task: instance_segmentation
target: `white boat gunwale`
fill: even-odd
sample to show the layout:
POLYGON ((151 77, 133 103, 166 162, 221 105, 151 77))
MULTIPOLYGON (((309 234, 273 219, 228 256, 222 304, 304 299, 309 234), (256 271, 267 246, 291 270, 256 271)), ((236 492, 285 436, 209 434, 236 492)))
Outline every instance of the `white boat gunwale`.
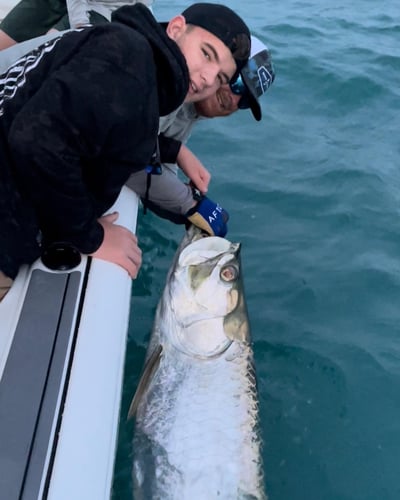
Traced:
MULTIPOLYGON (((13 485, 15 496, 7 496, 8 500, 15 498, 46 498, 60 500, 74 498, 97 499, 110 498, 116 449, 126 343, 131 297, 131 279, 122 268, 107 262, 84 257, 80 265, 70 272, 51 272, 39 261, 29 268, 22 269, 13 287, 0 305, 0 433, 7 435, 12 443, 27 417, 31 419, 25 434, 25 444, 18 446, 26 451, 23 462, 22 451, 17 458, 1 442, 0 461, 2 471, 9 469, 10 474, 1 474, 0 487, 13 485), (24 326, 25 330, 19 348, 15 343, 15 331, 20 323, 24 305, 35 310, 24 326), (57 333, 44 326, 43 313, 48 313, 57 324, 57 333), (22 358, 25 362, 18 362, 10 369, 8 365, 25 343, 27 350, 22 358), (34 350, 46 353, 48 364, 41 368, 34 350), (39 383, 22 365, 29 366, 32 370, 38 370, 39 383), (64 305, 51 316, 49 308, 58 302, 64 305), (32 391, 33 409, 28 397, 30 384, 40 384, 32 391), (24 299, 34 295, 31 307, 24 299), (37 339, 29 338, 33 331, 39 331, 37 339), (24 378, 18 390, 17 376, 24 378), (57 368, 52 367, 52 363, 58 355, 57 368), (19 478, 15 484, 15 470, 19 478)), ((135 231, 138 205, 138 197, 125 187, 113 209, 119 211, 121 217, 117 222, 135 231)))

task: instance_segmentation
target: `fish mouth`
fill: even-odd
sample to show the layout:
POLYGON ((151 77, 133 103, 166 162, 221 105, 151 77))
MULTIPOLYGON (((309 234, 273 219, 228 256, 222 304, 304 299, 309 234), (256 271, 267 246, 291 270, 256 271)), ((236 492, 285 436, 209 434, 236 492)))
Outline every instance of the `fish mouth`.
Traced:
POLYGON ((184 237, 180 245, 178 252, 180 252, 186 247, 192 243, 196 241, 204 238, 209 237, 208 234, 203 231, 198 227, 194 225, 190 225, 186 232, 184 237))
MULTIPOLYGON (((198 262, 205 261, 212 259, 218 259, 219 256, 229 252, 230 253, 235 254, 240 244, 235 244, 223 238, 214 236, 206 236, 196 231, 188 242, 186 246, 182 247, 179 257, 179 265, 186 266, 189 258, 193 262, 193 253, 197 251, 198 262)), ((191 234, 187 236, 190 238, 191 234)))

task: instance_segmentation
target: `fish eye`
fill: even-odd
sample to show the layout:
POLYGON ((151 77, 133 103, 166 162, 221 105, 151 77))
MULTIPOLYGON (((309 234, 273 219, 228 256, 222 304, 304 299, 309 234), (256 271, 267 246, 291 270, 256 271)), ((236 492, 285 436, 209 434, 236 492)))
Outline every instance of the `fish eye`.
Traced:
POLYGON ((231 282, 237 279, 238 277, 238 269, 234 266, 230 264, 225 266, 221 269, 220 275, 221 279, 226 282, 231 282))

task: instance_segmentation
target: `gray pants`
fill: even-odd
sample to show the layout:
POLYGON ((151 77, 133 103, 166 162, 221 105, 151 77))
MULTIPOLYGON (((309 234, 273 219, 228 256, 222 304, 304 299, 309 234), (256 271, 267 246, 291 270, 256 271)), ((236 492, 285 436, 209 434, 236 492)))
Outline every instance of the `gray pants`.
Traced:
MULTIPOLYGON (((161 175, 151 174, 151 185, 149 191, 149 201, 163 209, 169 212, 180 215, 185 215, 189 209, 193 207, 195 203, 193 197, 191 188, 179 179, 175 172, 167 166, 163 166, 161 175)), ((147 171, 140 171, 131 175, 126 185, 130 188, 142 198, 146 195, 147 171)))

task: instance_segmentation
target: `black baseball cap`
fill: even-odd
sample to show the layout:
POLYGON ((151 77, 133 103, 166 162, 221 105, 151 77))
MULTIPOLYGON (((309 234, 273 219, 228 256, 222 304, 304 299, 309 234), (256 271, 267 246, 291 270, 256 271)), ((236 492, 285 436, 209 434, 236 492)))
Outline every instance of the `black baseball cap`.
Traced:
POLYGON ((229 48, 236 63, 237 69, 241 70, 246 63, 250 55, 250 49, 251 45, 249 29, 242 19, 232 10, 224 5, 211 3, 195 3, 181 13, 185 17, 186 23, 200 27, 208 31, 216 36, 229 48))

